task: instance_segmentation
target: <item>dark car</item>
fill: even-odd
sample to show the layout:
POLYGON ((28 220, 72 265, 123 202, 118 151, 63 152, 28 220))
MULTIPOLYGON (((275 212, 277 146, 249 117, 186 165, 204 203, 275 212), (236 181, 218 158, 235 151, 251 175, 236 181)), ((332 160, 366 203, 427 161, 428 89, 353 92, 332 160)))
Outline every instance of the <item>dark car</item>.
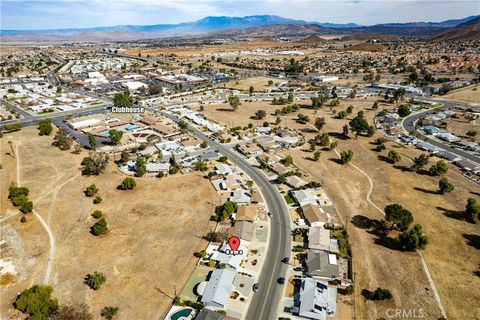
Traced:
POLYGON ((285 278, 281 277, 280 278, 279 277, 277 281, 278 283, 279 284, 283 285, 285 282, 285 278))
POLYGON ((255 283, 253 286, 253 292, 257 292, 258 291, 260 286, 259 283, 255 283))
POLYGON ((282 260, 283 263, 288 264, 289 262, 289 257, 284 257, 282 260))

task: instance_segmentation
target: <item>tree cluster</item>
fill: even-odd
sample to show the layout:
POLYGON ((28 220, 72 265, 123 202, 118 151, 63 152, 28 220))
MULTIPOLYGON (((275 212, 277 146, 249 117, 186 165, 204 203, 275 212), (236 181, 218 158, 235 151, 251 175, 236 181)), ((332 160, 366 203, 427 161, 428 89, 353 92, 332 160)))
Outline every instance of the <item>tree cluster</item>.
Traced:
POLYGON ((68 150, 70 149, 73 143, 72 139, 69 137, 67 132, 65 129, 61 129, 55 134, 52 145, 59 148, 59 149, 63 151, 68 150))
POLYGON ((9 188, 9 194, 8 198, 10 199, 14 206, 18 206, 21 212, 26 213, 31 212, 33 209, 33 202, 28 199, 29 189, 25 187, 19 187, 14 183, 12 182, 9 188))
POLYGON ((53 130, 52 124, 50 119, 43 119, 45 120, 40 120, 38 126, 39 131, 39 135, 43 136, 44 135, 50 135, 53 130))
POLYGON ((99 153, 101 154, 91 154, 90 156, 83 158, 82 163, 81 161, 82 169, 82 174, 85 175, 100 175, 105 169, 107 165, 109 159, 108 155, 104 153, 99 153))

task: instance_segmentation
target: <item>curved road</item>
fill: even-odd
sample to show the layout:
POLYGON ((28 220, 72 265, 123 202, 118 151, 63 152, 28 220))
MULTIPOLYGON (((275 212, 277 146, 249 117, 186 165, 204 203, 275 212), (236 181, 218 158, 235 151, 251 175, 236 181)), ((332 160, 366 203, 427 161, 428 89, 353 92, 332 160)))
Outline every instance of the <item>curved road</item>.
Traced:
POLYGON ((278 311, 280 301, 281 303, 284 286, 277 283, 278 277, 286 277, 288 266, 280 261, 285 257, 290 257, 292 244, 291 231, 292 231, 290 215, 286 203, 274 184, 271 183, 263 172, 250 164, 241 156, 231 149, 217 142, 210 139, 201 131, 195 127, 189 126, 196 136, 208 142, 210 146, 215 148, 246 173, 256 183, 264 197, 269 210, 274 215, 270 219, 270 238, 264 264, 262 268, 259 280, 260 288, 258 292, 254 294, 252 299, 245 319, 276 319, 278 311))

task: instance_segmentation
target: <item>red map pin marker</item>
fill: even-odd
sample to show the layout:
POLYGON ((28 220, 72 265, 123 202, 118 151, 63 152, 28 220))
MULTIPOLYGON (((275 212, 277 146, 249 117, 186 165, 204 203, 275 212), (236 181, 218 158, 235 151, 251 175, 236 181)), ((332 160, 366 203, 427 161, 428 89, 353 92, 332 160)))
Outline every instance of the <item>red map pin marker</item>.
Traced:
POLYGON ((236 252, 240 245, 240 239, 238 237, 234 236, 230 238, 229 237, 228 243, 230 247, 233 252, 236 252))

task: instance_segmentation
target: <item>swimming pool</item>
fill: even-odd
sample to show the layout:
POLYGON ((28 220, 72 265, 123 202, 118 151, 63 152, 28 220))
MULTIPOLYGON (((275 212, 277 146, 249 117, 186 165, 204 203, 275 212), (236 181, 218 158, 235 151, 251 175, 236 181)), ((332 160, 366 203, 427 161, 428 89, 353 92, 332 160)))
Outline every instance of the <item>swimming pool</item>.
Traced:
POLYGON ((180 309, 182 310, 177 311, 171 315, 170 314, 170 319, 173 320, 179 320, 179 319, 188 317, 191 314, 192 310, 193 309, 186 308, 184 309, 180 309))

